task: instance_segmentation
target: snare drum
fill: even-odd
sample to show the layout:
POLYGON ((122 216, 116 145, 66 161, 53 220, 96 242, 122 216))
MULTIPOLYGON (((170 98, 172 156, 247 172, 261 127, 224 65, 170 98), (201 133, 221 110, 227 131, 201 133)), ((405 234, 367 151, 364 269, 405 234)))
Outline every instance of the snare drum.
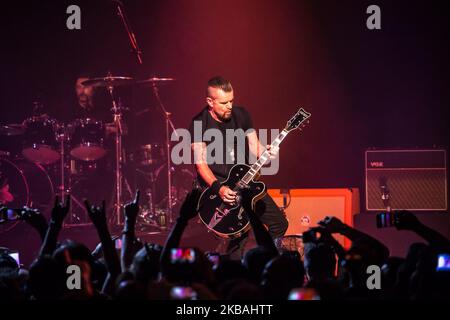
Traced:
POLYGON ((60 159, 60 154, 58 148, 56 132, 58 126, 56 120, 41 116, 35 116, 24 121, 25 131, 24 141, 22 151, 22 155, 28 160, 35 163, 46 164, 52 164, 60 159))
POLYGON ((70 154, 77 159, 87 161, 93 161, 99 159, 106 155, 106 150, 104 147, 104 135, 105 131, 104 129, 103 122, 88 118, 86 119, 79 119, 72 123, 72 130, 73 134, 71 140, 71 149, 70 154))

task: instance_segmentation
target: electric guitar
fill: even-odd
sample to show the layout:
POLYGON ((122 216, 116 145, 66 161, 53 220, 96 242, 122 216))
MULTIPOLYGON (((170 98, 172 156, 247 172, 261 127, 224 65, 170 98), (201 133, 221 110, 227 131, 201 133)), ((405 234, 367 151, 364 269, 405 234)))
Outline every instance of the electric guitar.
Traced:
MULTIPOLYGON (((205 189, 200 196, 197 208, 200 219, 205 225, 210 230, 220 237, 228 239, 237 238, 250 229, 250 224, 248 218, 240 204, 242 199, 239 191, 243 189, 249 189, 252 200, 252 208, 254 208, 256 202, 266 194, 266 187, 264 183, 259 181, 255 181, 262 166, 269 160, 270 156, 267 149, 252 166, 244 164, 236 164, 229 171, 227 179, 221 183, 221 186, 227 186, 237 193, 235 202, 231 204, 224 203, 219 195, 209 188, 205 189)), ((270 148, 277 147, 291 131, 300 127, 304 127, 311 115, 301 107, 297 112, 287 123, 285 127, 272 143, 270 148)))

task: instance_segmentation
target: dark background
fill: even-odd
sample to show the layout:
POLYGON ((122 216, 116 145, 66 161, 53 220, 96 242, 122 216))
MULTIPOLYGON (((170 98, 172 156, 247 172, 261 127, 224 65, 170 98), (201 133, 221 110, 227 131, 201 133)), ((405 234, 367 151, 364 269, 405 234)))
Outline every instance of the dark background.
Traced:
MULTIPOLYGON (((281 165, 278 175, 264 178, 271 188, 312 188, 357 187, 364 191, 364 150, 371 147, 388 148, 412 148, 447 147, 449 143, 448 122, 450 61, 449 42, 449 1, 309 1, 287 0, 280 1, 234 0, 223 1, 191 0, 123 0, 126 12, 144 54, 144 65, 139 65, 131 53, 127 37, 120 20, 115 13, 114 2, 105 0, 91 1, 70 0, 66 1, 15 1, 2 6, 0 21, 0 37, 2 44, 0 52, 0 124, 19 122, 31 115, 32 101, 42 101, 51 117, 62 118, 73 97, 73 82, 76 75, 84 70, 103 76, 109 71, 116 75, 124 75, 143 79, 151 76, 174 77, 177 81, 160 88, 160 94, 168 110, 172 112, 175 127, 188 127, 191 118, 204 104, 205 83, 212 76, 220 74, 232 81, 235 91, 235 104, 247 107, 257 128, 281 128, 300 105, 312 113, 311 124, 300 134, 296 132, 289 136, 281 148, 281 165), (82 30, 66 29, 66 7, 72 4, 80 5, 82 30), (380 5, 382 30, 366 29, 366 8, 372 4, 380 5)), ((133 123, 139 135, 133 139, 136 144, 161 141, 164 136, 164 123, 150 88, 128 88, 120 91, 132 114, 150 108, 150 112, 142 113, 133 123)))
MULTIPOLYGON (((230 79, 235 87, 235 103, 250 109, 256 128, 281 128, 299 105, 313 113, 309 127, 301 134, 295 133, 288 137, 281 150, 281 167, 278 175, 265 179, 271 187, 363 187, 364 167, 363 151, 369 147, 448 147, 449 65, 449 20, 448 1, 375 1, 381 7, 382 29, 371 31, 366 28, 366 8, 374 1, 236 1, 176 0, 162 1, 127 0, 123 2, 131 24, 144 54, 144 64, 140 67, 131 53, 127 37, 120 20, 115 14, 114 2, 105 0, 91 1, 19 1, 2 8, 1 16, 1 78, 0 95, 1 123, 20 122, 31 114, 32 101, 39 100, 44 104, 52 117, 59 118, 73 97, 73 79, 77 74, 86 70, 101 76, 109 70, 114 74, 131 76, 143 79, 153 75, 175 77, 177 81, 160 89, 161 96, 177 127, 187 127, 190 119, 204 104, 204 84, 211 76, 220 74, 230 79), (67 30, 66 25, 66 7, 75 3, 81 7, 82 30, 67 30)), ((163 121, 149 88, 123 90, 127 105, 134 113, 150 107, 151 111, 141 115, 136 125, 143 143, 164 138, 163 121)))

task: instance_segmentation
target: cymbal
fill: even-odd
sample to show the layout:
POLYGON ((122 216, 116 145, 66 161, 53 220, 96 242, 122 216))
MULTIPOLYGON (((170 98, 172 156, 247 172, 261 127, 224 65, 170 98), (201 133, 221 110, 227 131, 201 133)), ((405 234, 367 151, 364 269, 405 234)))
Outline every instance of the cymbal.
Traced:
POLYGON ((0 126, 0 135, 2 135, 11 136, 24 134, 25 130, 25 129, 24 125, 20 124, 6 124, 8 125, 4 125, 0 126))
POLYGON ((161 82, 163 83, 167 82, 174 81, 177 79, 171 78, 163 78, 154 77, 143 80, 137 81, 136 84, 145 85, 154 85, 152 84, 157 83, 161 82))
POLYGON ((135 83, 134 79, 130 77, 116 76, 106 76, 108 77, 93 78, 82 82, 83 87, 84 86, 101 87, 111 87, 118 86, 131 85, 135 83))

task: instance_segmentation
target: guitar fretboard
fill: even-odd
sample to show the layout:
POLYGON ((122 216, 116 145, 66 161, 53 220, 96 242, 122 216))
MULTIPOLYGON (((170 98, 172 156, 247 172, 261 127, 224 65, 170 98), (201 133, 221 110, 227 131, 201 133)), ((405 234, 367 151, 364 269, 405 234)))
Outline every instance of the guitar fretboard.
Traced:
MULTIPOLYGON (((255 163, 251 166, 250 170, 246 173, 242 179, 241 178, 242 183, 247 184, 253 179, 256 174, 261 168, 263 166, 266 164, 270 157, 269 152, 266 150, 255 163)), ((274 140, 271 144, 271 148, 278 147, 284 139, 288 134, 290 132, 285 129, 284 129, 274 140)))

